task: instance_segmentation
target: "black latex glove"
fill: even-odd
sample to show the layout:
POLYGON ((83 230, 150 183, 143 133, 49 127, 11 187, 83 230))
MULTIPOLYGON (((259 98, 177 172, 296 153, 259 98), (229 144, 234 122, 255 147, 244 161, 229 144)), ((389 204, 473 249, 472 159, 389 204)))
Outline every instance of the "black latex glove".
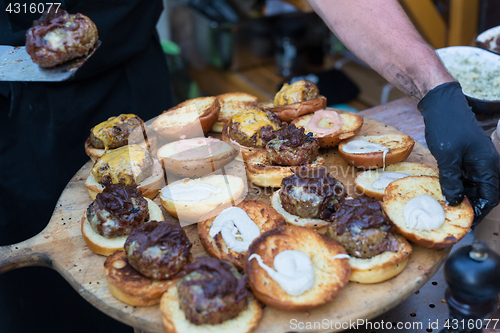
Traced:
POLYGON ((474 225, 480 222, 499 202, 499 195, 500 167, 499 156, 491 140, 482 129, 469 106, 458 82, 449 82, 440 85, 428 92, 418 105, 425 122, 425 135, 428 147, 438 162, 439 176, 443 194, 450 205, 455 206, 462 202, 464 195, 468 197, 473 207, 475 216, 474 225))

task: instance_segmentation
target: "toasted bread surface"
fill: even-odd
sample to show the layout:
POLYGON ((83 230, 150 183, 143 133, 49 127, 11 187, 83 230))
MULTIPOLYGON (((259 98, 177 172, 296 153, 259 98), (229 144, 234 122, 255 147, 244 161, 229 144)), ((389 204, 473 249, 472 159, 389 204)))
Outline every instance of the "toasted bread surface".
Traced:
POLYGON ((271 198, 271 203, 274 209, 285 218, 290 225, 293 225, 313 229, 320 229, 329 226, 331 223, 320 219, 312 218, 303 218, 299 216, 288 213, 282 206, 281 199, 279 194, 281 189, 274 192, 271 198))
POLYGON ((175 149, 176 142, 172 142, 165 145, 158 149, 157 157, 166 171, 180 177, 198 178, 209 174, 220 169, 229 163, 237 157, 239 153, 238 147, 234 145, 219 141, 222 144, 220 149, 215 151, 211 150, 208 150, 208 155, 198 158, 171 158, 178 153, 175 149))
POLYGON ((412 176, 399 179, 392 182, 387 186, 383 200, 381 204, 387 216, 392 220, 396 227, 397 231, 409 240, 419 245, 430 248, 441 248, 451 246, 456 243, 461 239, 471 230, 471 226, 474 218, 474 213, 469 201, 466 197, 460 205, 456 206, 451 206, 446 203, 442 193, 438 177, 430 176, 412 176), (441 205, 445 214, 445 221, 443 225, 435 230, 421 230, 411 229, 407 227, 404 216, 404 207, 410 200, 421 195, 429 195, 438 201, 441 205))
MULTIPOLYGON (((266 150, 262 150, 254 153, 249 156, 246 161, 247 173, 248 178, 256 185, 264 187, 280 187, 283 178, 293 175, 292 170, 295 170, 303 166, 288 166, 274 165, 270 164, 266 150)), ((323 166, 325 162, 325 158, 318 156, 312 163, 307 165, 310 168, 315 168, 323 166)))
MULTIPOLYGON (((341 141, 352 137, 358 134, 364 122, 363 118, 361 116, 351 113, 343 113, 339 114, 342 121, 342 127, 340 131, 326 136, 323 136, 308 129, 307 125, 308 125, 313 115, 314 114, 308 114, 295 119, 291 123, 296 125, 298 127, 304 128, 306 132, 312 132, 314 136, 318 139, 319 144, 321 148, 331 148, 337 146, 341 141)), ((320 126, 325 127, 333 127, 333 124, 330 119, 324 118, 319 123, 320 126)), ((335 108, 332 112, 336 112, 335 108)))
MULTIPOLYGON (((238 268, 243 269, 245 264, 245 258, 246 252, 237 252, 232 249, 228 248, 226 243, 222 237, 221 233, 216 234, 213 238, 209 233, 216 216, 214 216, 197 224, 197 228, 200 239, 203 246, 209 255, 221 259, 226 259, 233 263, 238 268)), ((286 219, 273 208, 260 201, 252 200, 244 200, 235 206, 243 209, 252 221, 259 227, 261 234, 275 228, 286 225, 286 219)), ((226 209, 232 206, 230 203, 217 208, 214 214, 219 214, 226 209)))
POLYGON ((339 155, 349 164, 358 168, 371 169, 381 168, 396 163, 404 161, 410 154, 413 149, 415 142, 411 137, 405 134, 386 134, 388 135, 368 136, 356 136, 339 143, 338 148, 339 155), (385 164, 384 161, 384 156, 383 152, 379 152, 358 154, 347 153, 342 150, 343 146, 352 140, 363 140, 383 145, 389 148, 389 150, 385 156, 385 164))
MULTIPOLYGON (((81 220, 81 229, 82 235, 86 243, 93 252, 100 255, 109 256, 118 250, 122 250, 128 235, 126 235, 110 238, 102 236, 94 231, 86 217, 86 210, 85 210, 81 220)), ((159 206, 155 204, 152 200, 145 198, 148 203, 149 219, 145 222, 154 221, 163 221, 164 219, 163 215, 159 206)))
POLYGON ((256 327, 262 315, 262 309, 258 301, 251 297, 248 300, 248 307, 242 311, 234 318, 227 320, 220 324, 216 325, 196 325, 191 323, 186 317, 182 309, 180 308, 177 287, 173 283, 163 295, 161 299, 160 308, 163 326, 166 333, 185 333, 183 332, 204 333, 210 332, 217 333, 249 333, 256 327))
POLYGON ((200 222, 202 217, 209 218, 206 214, 212 214, 215 208, 226 203, 232 203, 236 204, 240 201, 245 189, 243 181, 240 177, 229 175, 211 175, 205 177, 194 179, 183 179, 170 184, 162 190, 160 200, 163 207, 173 216, 185 222, 200 222), (211 194, 209 197, 201 200, 176 200, 165 196, 164 191, 170 186, 191 186, 196 184, 209 184, 221 190, 220 192, 211 194))
POLYGON ((128 262, 126 254, 124 250, 118 250, 107 258, 104 264, 105 275, 108 282, 108 287, 112 295, 119 300, 130 305, 137 306, 149 306, 159 304, 162 295, 168 288, 171 284, 175 284, 177 280, 173 279, 165 280, 156 280, 145 277, 133 268, 128 262))
POLYGON ((253 106, 257 106, 257 97, 246 93, 240 92, 229 93, 223 94, 216 96, 219 101, 220 105, 220 111, 218 117, 218 119, 212 128, 212 132, 213 131, 221 134, 224 124, 229 121, 232 116, 248 108, 253 106))
POLYGON ((286 250, 296 250, 308 255, 312 262, 314 271, 314 284, 311 289, 297 296, 293 296, 286 293, 277 282, 272 279, 264 269, 260 267, 256 259, 246 262, 246 270, 249 284, 256 297, 265 304, 284 311, 306 311, 331 301, 348 282, 351 271, 348 259, 332 258, 338 254, 346 254, 346 250, 334 240, 313 230, 294 226, 287 226, 271 230, 262 235, 252 243, 247 255, 258 254, 266 265, 272 268, 274 267, 274 257, 279 253, 286 250))
POLYGON ((385 189, 375 189, 372 185, 380 176, 382 173, 389 172, 399 172, 408 174, 411 176, 418 176, 422 175, 435 176, 439 175, 438 171, 430 166, 418 163, 408 162, 400 162, 387 166, 384 171, 383 169, 369 170, 358 174, 355 180, 355 184, 358 191, 367 196, 375 198, 380 201, 383 199, 385 189))
POLYGON ((220 108, 220 105, 216 97, 200 97, 188 100, 164 112, 153 121, 152 127, 157 134, 168 140, 177 140, 182 137, 187 138, 196 137, 208 133, 217 119, 220 108))
POLYGON ((352 271, 350 281, 362 283, 376 283, 385 281, 401 273, 408 263, 409 257, 412 252, 412 248, 408 241, 402 236, 396 233, 395 236, 398 241, 398 252, 387 251, 368 259, 362 259, 351 256, 349 261, 352 271))

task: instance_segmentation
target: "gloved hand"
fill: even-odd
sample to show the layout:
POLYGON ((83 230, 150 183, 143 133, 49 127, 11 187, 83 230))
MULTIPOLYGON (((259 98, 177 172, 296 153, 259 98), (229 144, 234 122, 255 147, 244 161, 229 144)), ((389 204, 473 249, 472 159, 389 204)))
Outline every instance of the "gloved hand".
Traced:
POLYGON ((419 103, 418 108, 423 116, 425 124, 425 135, 428 146, 438 163, 440 182, 444 196, 450 205, 455 206, 462 202, 464 195, 468 197, 474 210, 475 219, 474 225, 480 222, 499 202, 499 195, 500 167, 499 156, 491 140, 482 129, 469 106, 458 82, 449 82, 440 85, 429 91, 419 103))

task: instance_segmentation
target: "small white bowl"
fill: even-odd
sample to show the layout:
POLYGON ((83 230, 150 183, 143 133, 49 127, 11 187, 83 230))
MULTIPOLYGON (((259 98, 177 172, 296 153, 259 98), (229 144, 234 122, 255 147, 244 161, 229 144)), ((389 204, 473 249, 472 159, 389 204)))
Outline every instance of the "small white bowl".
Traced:
MULTIPOLYGON (((446 68, 451 69, 449 68, 459 69, 465 73, 479 64, 482 77, 488 76, 498 78, 491 72, 500 70, 500 56, 481 48, 465 46, 454 46, 435 50, 446 68), (468 63, 463 63, 465 58, 468 63)), ((490 115, 500 113, 500 99, 486 99, 467 93, 465 85, 461 82, 464 89, 464 93, 471 107, 476 114, 490 115)), ((453 71, 449 72, 453 75, 453 71)), ((498 88, 500 92, 500 86, 498 88)))

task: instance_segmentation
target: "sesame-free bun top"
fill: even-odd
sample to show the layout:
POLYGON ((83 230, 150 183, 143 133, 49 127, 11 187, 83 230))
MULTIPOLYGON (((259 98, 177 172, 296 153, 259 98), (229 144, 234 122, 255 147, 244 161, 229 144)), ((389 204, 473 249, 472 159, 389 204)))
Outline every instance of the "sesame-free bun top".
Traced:
MULTIPOLYGON (((311 130, 308 126, 309 123, 313 117, 314 113, 307 114, 293 120, 290 122, 298 127, 305 128, 306 133, 311 132, 316 137, 321 148, 331 148, 337 146, 340 141, 350 138, 358 134, 364 122, 361 116, 351 113, 340 113, 339 115, 342 121, 342 126, 340 131, 324 136, 311 130)), ((333 124, 330 118, 324 117, 318 123, 318 125, 326 128, 333 127, 333 124)), ((340 110, 325 110, 331 112, 336 112, 340 110)))
POLYGON ((396 180, 390 183, 385 190, 384 200, 381 204, 385 213, 392 221, 395 225, 397 231, 409 240, 419 245, 430 248, 442 248, 451 246, 460 240, 471 230, 471 226, 474 218, 474 213, 469 201, 466 196, 460 205, 456 206, 450 206, 444 199, 438 177, 430 176, 411 176, 396 180), (445 218, 444 224, 434 230, 422 230, 410 229, 406 224, 404 216, 404 207, 411 199, 423 195, 428 195, 436 199, 444 210, 445 218))
POLYGON ((400 162, 387 166, 385 170, 381 169, 369 170, 358 174, 355 180, 356 189, 360 192, 369 197, 373 197, 381 202, 384 196, 385 188, 374 188, 373 183, 378 180, 383 173, 392 172, 404 173, 413 176, 427 175, 430 176, 438 176, 439 174, 437 170, 427 165, 414 162, 400 162))
MULTIPOLYGON (((226 209, 234 206, 228 203, 217 208, 214 212, 214 216, 208 219, 198 223, 198 234, 203 246, 209 255, 221 259, 226 259, 233 263, 238 268, 243 269, 245 265, 245 260, 246 252, 237 252, 228 247, 220 232, 213 237, 210 236, 210 230, 216 217, 226 209)), ((261 234, 269 230, 286 225, 285 219, 273 208, 260 201, 252 200, 242 200, 236 207, 241 208, 257 226, 260 230, 261 234)))
POLYGON ((173 216, 184 222, 198 222, 204 219, 208 219, 210 214, 213 214, 213 210, 220 205, 228 203, 233 203, 237 204, 241 199, 246 188, 241 178, 233 175, 210 175, 201 178, 193 179, 183 179, 172 183, 162 189, 160 199, 162 206, 173 216), (175 186, 179 190, 184 191, 184 193, 179 195, 171 191, 175 186))
POLYGON ((222 168, 236 158, 239 153, 237 146, 212 138, 201 137, 175 141, 158 148, 157 157, 166 171, 180 177, 184 177, 195 178, 207 175, 222 168))
POLYGON ((334 240, 313 230, 294 226, 285 226, 266 232, 253 242, 248 252, 248 257, 258 254, 267 266, 273 268, 275 255, 286 250, 294 250, 302 252, 311 259, 314 272, 314 283, 312 288, 297 296, 288 295, 273 278, 260 266, 255 258, 246 262, 246 271, 248 278, 248 282, 255 296, 265 304, 284 311, 305 311, 315 308, 332 300, 342 288, 347 285, 351 271, 348 259, 333 258, 339 254, 346 254, 346 250, 334 240))
POLYGON ((358 168, 371 169, 382 168, 392 164, 404 161, 409 156, 413 149, 415 142, 411 137, 405 134, 386 134, 388 135, 366 136, 355 136, 350 139, 340 142, 338 146, 339 155, 349 164, 358 168), (343 146, 354 140, 362 140, 377 144, 383 145, 389 149, 384 158, 384 153, 380 151, 369 153, 348 153, 343 150, 343 146))
POLYGON ((209 132, 212 127, 217 120, 218 115, 220 108, 220 104, 216 97, 201 97, 188 100, 164 112, 153 121, 152 126, 155 132, 163 138, 171 141, 186 138, 199 137, 209 132))

